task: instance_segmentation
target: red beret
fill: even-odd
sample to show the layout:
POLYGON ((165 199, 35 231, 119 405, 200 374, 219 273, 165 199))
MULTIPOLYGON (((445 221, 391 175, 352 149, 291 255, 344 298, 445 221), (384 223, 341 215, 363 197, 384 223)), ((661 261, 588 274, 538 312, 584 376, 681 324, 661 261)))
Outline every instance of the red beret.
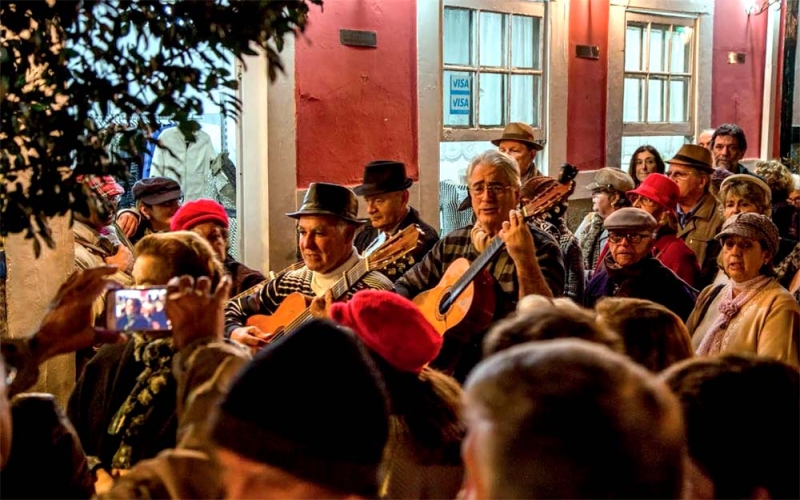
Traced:
POLYGON ((413 302, 393 292, 374 290, 363 290, 358 292, 346 303, 338 302, 331 305, 329 314, 333 320, 353 330, 366 346, 377 354, 395 368, 403 372, 418 373, 439 354, 443 341, 442 337, 425 317, 413 302))
POLYGON ((208 199, 199 199, 184 203, 177 211, 170 221, 170 231, 188 230, 204 222, 216 222, 228 229, 228 217, 224 207, 216 201, 208 199))

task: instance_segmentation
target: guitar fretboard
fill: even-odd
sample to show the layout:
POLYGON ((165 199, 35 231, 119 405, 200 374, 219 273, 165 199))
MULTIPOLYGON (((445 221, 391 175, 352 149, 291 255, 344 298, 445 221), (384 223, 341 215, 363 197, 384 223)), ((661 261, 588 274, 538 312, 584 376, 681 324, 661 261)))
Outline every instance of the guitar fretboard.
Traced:
MULTIPOLYGON (((370 270, 368 259, 362 259, 356 264, 344 273, 343 277, 336 282, 331 288, 332 295, 334 301, 339 299, 345 295, 353 285, 362 279, 370 270)), ((275 341, 284 336, 290 334, 312 319, 310 308, 307 308, 281 330, 274 335, 270 342, 275 341)))
POLYGON ((446 303, 441 305, 442 310, 448 309, 453 302, 458 298, 469 285, 481 270, 484 269, 503 247, 505 242, 500 238, 495 236, 490 242, 487 247, 472 263, 467 271, 455 282, 451 288, 446 303))

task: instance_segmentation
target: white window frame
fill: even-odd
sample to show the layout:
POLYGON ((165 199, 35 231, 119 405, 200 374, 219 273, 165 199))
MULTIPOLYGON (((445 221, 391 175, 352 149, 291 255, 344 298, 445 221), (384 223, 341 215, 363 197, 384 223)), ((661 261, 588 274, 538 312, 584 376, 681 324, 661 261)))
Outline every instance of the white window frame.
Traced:
POLYGON ((609 13, 608 82, 606 129, 606 164, 617 167, 621 157, 622 136, 648 136, 679 135, 694 136, 711 124, 711 82, 714 0, 611 0, 609 13), (690 92, 689 127, 681 124, 656 123, 640 124, 623 124, 625 38, 629 14, 637 16, 651 16, 654 22, 694 18, 694 57, 690 92))
MULTIPOLYGON (((547 61, 549 33, 545 4, 540 2, 515 0, 511 1, 495 0, 444 0, 442 8, 459 8, 475 11, 476 32, 477 40, 475 44, 476 51, 480 52, 480 12, 487 12, 511 15, 521 15, 541 18, 542 33, 541 60, 540 69, 516 68, 512 66, 504 67, 494 67, 482 66, 478 60, 475 66, 448 65, 443 62, 440 71, 442 75, 442 85, 448 85, 443 79, 444 71, 475 72, 476 76, 474 83, 472 106, 477 110, 475 115, 479 117, 480 100, 478 93, 480 74, 495 74, 508 75, 505 91, 505 109, 508 110, 511 99, 510 75, 529 75, 540 76, 541 99, 538 108, 539 120, 538 135, 540 140, 546 140, 546 124, 547 81, 548 73, 546 65, 547 61)), ((498 127, 480 126, 478 118, 470 127, 443 125, 442 140, 446 142, 475 141, 489 141, 496 138, 507 122, 498 127)), ((440 51, 443 51, 444 27, 442 22, 442 33, 440 51)), ((510 48, 506 57, 511 57, 510 48)))

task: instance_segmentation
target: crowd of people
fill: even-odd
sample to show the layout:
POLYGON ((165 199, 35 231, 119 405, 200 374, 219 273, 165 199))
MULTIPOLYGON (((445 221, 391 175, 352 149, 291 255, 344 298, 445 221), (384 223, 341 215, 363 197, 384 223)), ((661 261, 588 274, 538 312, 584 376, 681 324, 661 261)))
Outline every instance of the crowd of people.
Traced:
POLYGON ((566 164, 554 179, 541 175, 535 156, 542 148, 530 126, 512 122, 493 143, 498 147, 474 156, 467 169, 468 196, 460 208, 472 211, 472 223, 441 236, 408 203, 412 181, 402 162, 382 160, 369 163, 357 188, 319 182, 310 185, 298 210, 285 214, 296 221, 300 262, 278 273, 253 271, 229 256, 229 220, 224 206, 210 199, 183 200, 182 185, 163 176, 144 179, 132 186, 136 206, 116 213, 122 187, 110 176, 81 179, 91 200, 88 213, 76 218, 76 271, 62 286, 36 332, 29 338, 3 341, 0 362, 0 480, 6 498, 648 498, 800 498, 800 332, 798 214, 800 182, 779 162, 760 162, 753 173, 740 163, 748 146, 740 127, 725 123, 665 160, 652 145, 636 149, 627 172, 614 166, 598 170, 590 186, 593 208, 573 234, 566 221, 576 170, 566 164), (81 351, 78 377, 65 414, 50 397, 23 392, 35 383, 39 365, 56 355, 81 351), (131 290, 115 297, 115 329, 102 324, 107 287, 131 290), (416 229, 416 246, 394 248, 411 227, 416 229), (370 220, 358 218, 360 196, 370 220), (29 481, 33 467, 48 477, 29 481), (164 300, 146 287, 165 287, 164 300), (169 320, 170 334, 156 331, 169 320))

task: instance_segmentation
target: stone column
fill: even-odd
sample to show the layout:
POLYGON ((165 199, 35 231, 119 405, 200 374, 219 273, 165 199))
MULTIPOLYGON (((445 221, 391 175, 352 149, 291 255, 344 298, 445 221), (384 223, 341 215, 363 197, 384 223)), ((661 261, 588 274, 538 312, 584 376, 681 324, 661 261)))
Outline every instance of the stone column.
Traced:
MULTIPOLYGON (((74 269, 74 259, 73 234, 69 224, 69 216, 51 219, 49 223, 56 245, 53 250, 44 245, 38 260, 34 254, 32 242, 25 239, 23 235, 12 235, 6 238, 5 242, 7 269, 7 277, 5 285, 5 302, 6 334, 11 338, 25 337, 35 331, 50 301, 55 295, 59 287, 74 269)), ((69 395, 75 384, 75 362, 74 355, 62 355, 51 360, 41 367, 40 381, 30 390, 34 392, 45 392, 53 394, 61 405, 65 407, 69 395)))

